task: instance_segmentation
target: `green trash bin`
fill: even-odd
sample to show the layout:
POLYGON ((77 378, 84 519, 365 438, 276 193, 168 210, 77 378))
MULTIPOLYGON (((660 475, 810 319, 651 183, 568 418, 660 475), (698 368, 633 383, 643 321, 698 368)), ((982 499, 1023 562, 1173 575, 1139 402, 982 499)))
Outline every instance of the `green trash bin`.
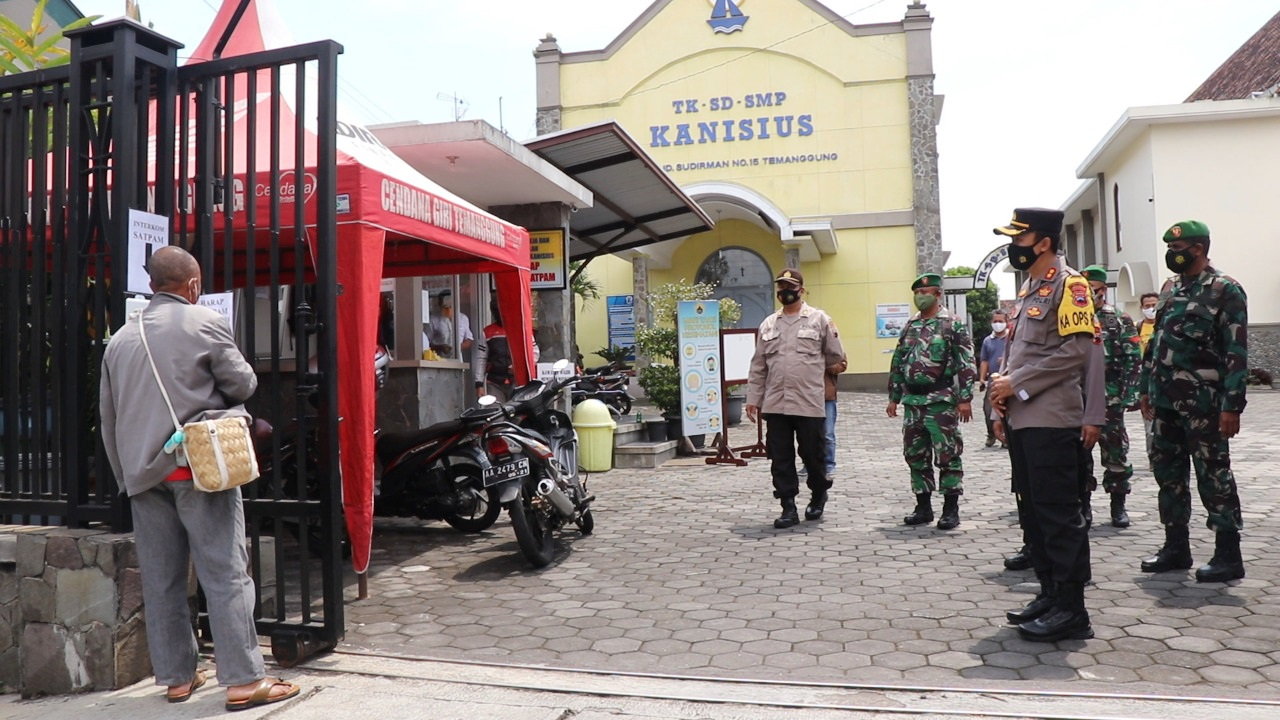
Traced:
POLYGON ((601 401, 594 399, 585 399, 573 411, 572 421, 579 438, 579 464, 581 469, 591 472, 602 472, 610 470, 612 466, 613 436, 616 425, 607 406, 601 401))

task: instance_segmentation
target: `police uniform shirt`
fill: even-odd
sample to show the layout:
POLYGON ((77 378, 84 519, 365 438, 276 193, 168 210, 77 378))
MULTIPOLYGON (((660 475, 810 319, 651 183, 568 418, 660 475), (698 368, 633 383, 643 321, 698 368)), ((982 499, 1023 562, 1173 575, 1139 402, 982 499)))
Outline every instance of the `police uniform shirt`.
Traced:
POLYGON ((782 309, 767 317, 761 324, 749 375, 747 404, 757 406, 762 413, 782 414, 806 417, 826 417, 824 379, 826 368, 843 361, 844 353, 836 326, 825 312, 802 302, 800 313, 787 316, 782 309))
POLYGON ((1083 425, 1082 375, 1093 351, 1096 328, 1091 290, 1087 281, 1058 258, 1042 277, 1030 277, 1024 284, 1011 316, 1013 328, 1005 356, 1005 375, 1009 378, 1013 394, 1008 400, 1007 411, 1010 426, 1015 429, 1039 427, 1075 428, 1083 425))

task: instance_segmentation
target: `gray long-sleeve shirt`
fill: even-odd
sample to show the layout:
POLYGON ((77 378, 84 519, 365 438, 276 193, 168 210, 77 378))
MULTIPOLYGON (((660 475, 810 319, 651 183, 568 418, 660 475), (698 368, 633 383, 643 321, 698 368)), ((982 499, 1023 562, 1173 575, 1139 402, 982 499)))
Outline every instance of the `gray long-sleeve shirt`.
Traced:
POLYGON ((185 299, 169 293, 157 293, 137 320, 130 320, 111 338, 102 360, 100 392, 101 433, 109 463, 122 491, 132 497, 159 484, 177 468, 174 455, 164 453, 163 446, 176 430, 141 341, 137 322, 145 322, 147 341, 179 422, 248 415, 241 404, 257 389, 257 376, 235 343, 230 327, 217 311, 188 303, 185 299))

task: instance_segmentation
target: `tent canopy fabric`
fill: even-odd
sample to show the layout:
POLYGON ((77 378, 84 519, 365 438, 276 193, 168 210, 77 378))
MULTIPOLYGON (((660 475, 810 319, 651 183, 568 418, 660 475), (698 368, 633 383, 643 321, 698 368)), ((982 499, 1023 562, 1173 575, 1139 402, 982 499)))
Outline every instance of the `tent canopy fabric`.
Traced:
MULTIPOLYGON (((338 412, 344 419, 339 431, 344 513, 351 541, 354 570, 363 574, 368 568, 372 539, 375 394, 373 372, 381 278, 493 272, 502 316, 510 336, 525 338, 510 345, 517 383, 532 378, 532 315, 528 232, 466 202, 415 171, 338 106, 338 199, 337 276, 343 292, 338 299, 338 412)), ((310 157, 296 158, 295 117, 296 77, 291 67, 281 70, 281 92, 271 93, 270 71, 260 72, 252 98, 246 73, 223 87, 234 119, 234 147, 244 148, 247 134, 257 133, 258 158, 236 157, 231 168, 239 201, 222 241, 241 243, 250 230, 244 205, 258 203, 257 218, 265 218, 271 202, 259 189, 270 186, 269 121, 272 106, 279 106, 280 188, 283 202, 304 202, 305 223, 314 224, 316 202, 335 200, 314 197, 316 94, 310 78, 303 79, 306 112, 303 117, 310 157), (250 104, 260 122, 249 127, 250 104)), ((244 55, 293 44, 269 0, 251 0, 222 53, 222 57, 244 55)), ((187 62, 207 62, 233 16, 240 0, 224 0, 210 29, 187 62)), ((294 210, 290 207, 285 222, 291 236, 294 210)), ((264 223, 252 228, 258 246, 264 223)))

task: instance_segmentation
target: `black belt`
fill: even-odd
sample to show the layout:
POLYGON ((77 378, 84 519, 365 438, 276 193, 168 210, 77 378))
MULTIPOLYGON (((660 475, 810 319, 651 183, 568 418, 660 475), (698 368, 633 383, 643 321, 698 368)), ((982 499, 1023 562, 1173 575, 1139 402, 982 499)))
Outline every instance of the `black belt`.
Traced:
POLYGON ((924 395, 948 388, 953 386, 953 378, 944 378, 928 384, 913 384, 909 383, 904 386, 910 395, 924 395))

